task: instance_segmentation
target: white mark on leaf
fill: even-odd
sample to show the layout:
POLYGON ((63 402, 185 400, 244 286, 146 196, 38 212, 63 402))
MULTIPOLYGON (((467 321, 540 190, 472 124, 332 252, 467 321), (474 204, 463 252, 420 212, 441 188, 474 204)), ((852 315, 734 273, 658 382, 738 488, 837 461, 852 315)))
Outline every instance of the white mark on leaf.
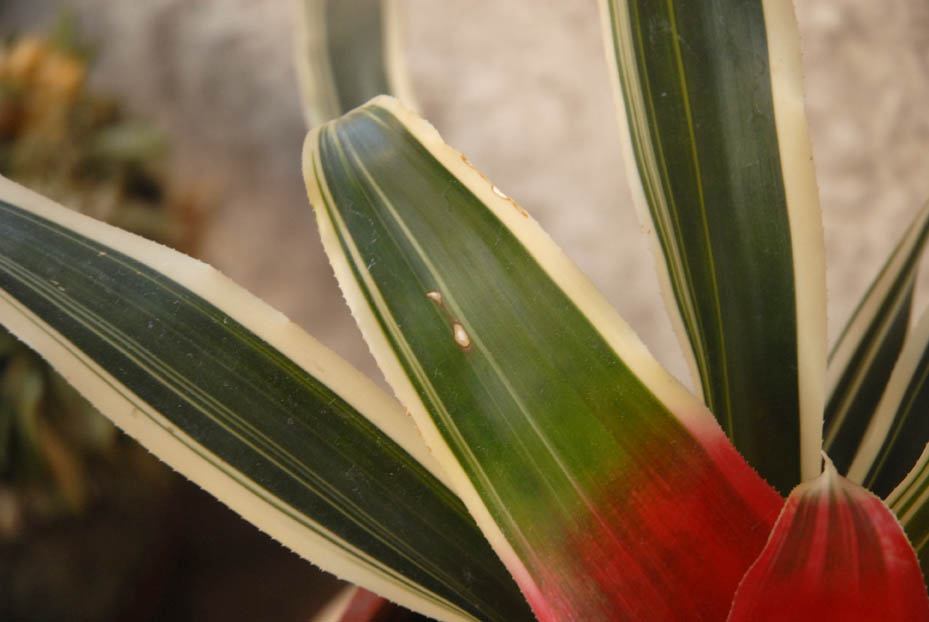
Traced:
POLYGON ((453 339, 458 346, 465 350, 469 350, 471 346, 471 340, 468 333, 460 322, 452 315, 444 304, 444 299, 442 294, 438 291, 433 290, 426 293, 427 298, 433 301, 436 305, 443 313, 451 326, 453 339))
POLYGON ((468 334, 461 324, 456 322, 453 326, 453 333, 455 342, 461 347, 465 349, 470 348, 471 342, 468 334))

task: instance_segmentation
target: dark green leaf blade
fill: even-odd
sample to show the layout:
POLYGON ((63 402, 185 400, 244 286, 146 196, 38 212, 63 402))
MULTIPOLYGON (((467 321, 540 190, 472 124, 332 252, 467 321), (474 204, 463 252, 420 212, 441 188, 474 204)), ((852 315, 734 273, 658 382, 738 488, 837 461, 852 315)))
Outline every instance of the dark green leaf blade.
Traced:
POLYGON ((453 485, 523 589, 538 617, 545 622, 620 618, 664 620, 722 619, 739 579, 760 550, 783 500, 742 460, 706 408, 660 366, 615 311, 527 214, 475 170, 428 125, 390 98, 381 98, 309 133, 304 152, 305 177, 326 250, 349 305, 387 379, 410 412, 453 485), (706 573, 706 559, 714 559, 713 573, 706 573))
POLYGON ((524 600, 457 497, 430 470, 433 464, 402 409, 356 371, 280 315, 199 261, 71 212, 0 178, 0 321, 38 350, 98 408, 159 456, 273 536, 322 567, 414 608, 444 619, 531 619, 524 600))
POLYGON ((730 0, 719 2, 684 2, 677 0, 602 0, 608 59, 614 70, 630 180, 642 223, 655 233, 660 272, 684 348, 688 352, 705 401, 742 454, 782 493, 819 472, 825 341, 825 272, 821 221, 803 110, 798 38, 791 3, 730 0))
POLYGON ((393 94, 413 106, 413 98, 399 50, 399 21, 397 2, 390 0, 296 0, 298 14, 296 22, 296 64, 304 113, 308 127, 313 127, 338 116, 381 94, 393 94))

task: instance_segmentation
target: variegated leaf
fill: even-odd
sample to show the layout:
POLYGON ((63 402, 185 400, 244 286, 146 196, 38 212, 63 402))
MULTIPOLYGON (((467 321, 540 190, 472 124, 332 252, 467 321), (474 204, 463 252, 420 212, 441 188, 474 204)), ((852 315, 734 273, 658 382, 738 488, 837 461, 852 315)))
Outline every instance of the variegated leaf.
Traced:
MULTIPOLYGON (((839 338, 830 357, 827 378, 828 397, 824 425, 824 448, 840 473, 847 473, 853 459, 858 461, 858 473, 849 477, 857 481, 864 481, 864 461, 873 458, 857 458, 855 453, 860 453, 862 440, 875 415, 907 333, 917 269, 929 232, 929 203, 913 221, 862 299, 839 338)), ((889 482, 877 494, 885 494, 896 485, 918 455, 909 456, 903 472, 897 472, 897 481, 889 482)), ((888 409, 893 407, 888 403, 880 407, 881 417, 893 416, 888 409)), ((915 440, 921 447, 929 438, 925 435, 915 440)))
POLYGON ((380 94, 393 94, 413 106, 413 99, 405 64, 401 57, 397 0, 294 0, 296 4, 295 61, 302 104, 308 127, 313 127, 338 116, 380 94))
POLYGON ((444 143, 433 128, 389 98, 380 98, 309 134, 304 153, 305 176, 326 249, 352 311, 389 383, 410 411, 435 456, 542 621, 610 619, 718 620, 726 613, 738 579, 759 552, 783 500, 741 459, 705 407, 659 365, 620 317, 529 216, 444 143))
POLYGON ((162 459, 287 546, 327 570, 427 614, 449 620, 484 619, 510 620, 531 618, 524 600, 457 497, 442 482, 447 478, 435 464, 403 409, 371 382, 284 317, 199 261, 70 211, 0 177, 0 322, 38 351, 108 417, 162 459))
POLYGON ((882 496, 889 495, 913 467, 929 440, 929 340, 929 313, 925 313, 911 336, 907 338, 899 358, 886 384, 886 388, 865 432, 849 469, 848 477, 882 496))
POLYGON ((791 3, 780 0, 686 2, 679 0, 601 0, 608 59, 613 69, 628 175, 641 221, 653 239, 663 286, 676 327, 704 400, 741 453, 768 481, 785 493, 802 480, 819 474, 825 355, 825 276, 822 226, 802 99, 802 79, 797 28, 791 3))

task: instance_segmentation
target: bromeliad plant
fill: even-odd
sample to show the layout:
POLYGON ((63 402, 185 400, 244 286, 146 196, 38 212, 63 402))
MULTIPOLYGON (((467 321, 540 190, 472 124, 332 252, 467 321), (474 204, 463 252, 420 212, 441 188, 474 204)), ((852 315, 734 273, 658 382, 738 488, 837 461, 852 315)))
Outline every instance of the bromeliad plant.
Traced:
POLYGON ((159 456, 286 545, 328 570, 416 611, 445 620, 684 620, 844 619, 929 620, 929 604, 919 563, 929 568, 925 388, 929 319, 907 334, 916 262, 925 243, 929 214, 920 213, 864 298, 826 363, 823 237, 803 108, 796 24, 788 0, 671 2, 608 0, 602 8, 636 206, 656 246, 662 279, 700 392, 695 397, 660 366, 621 318, 525 211, 477 172, 424 121, 390 98, 379 98, 309 133, 303 171, 326 249, 350 307, 398 400, 394 400, 279 314, 200 262, 74 213, 5 180, 0 187, 0 314, 5 325, 40 352, 105 413, 159 456))

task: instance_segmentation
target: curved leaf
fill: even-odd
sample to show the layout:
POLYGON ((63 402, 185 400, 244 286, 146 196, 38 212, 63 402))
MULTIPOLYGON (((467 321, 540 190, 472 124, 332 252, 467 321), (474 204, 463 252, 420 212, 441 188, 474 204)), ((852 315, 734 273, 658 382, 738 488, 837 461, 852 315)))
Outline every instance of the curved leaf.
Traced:
MULTIPOLYGON (((863 466, 856 453, 860 453, 862 440, 872 421, 905 339, 908 328, 917 269, 929 232, 929 203, 915 218, 862 299, 839 338, 830 357, 827 373, 828 400, 825 413, 824 448, 840 473, 847 473, 854 457, 858 461, 860 470, 863 466)), ((897 484, 904 471, 878 495, 883 496, 897 484)), ((929 438, 928 434, 913 440, 921 447, 929 438)), ((863 481, 864 473, 849 476, 856 481, 863 481)), ((889 405, 882 407, 883 417, 888 415, 889 405)), ((914 455, 905 469, 913 465, 914 455)))
POLYGON ((540 620, 587 620, 622 617, 658 620, 718 620, 726 613, 737 582, 760 549, 783 500, 743 462, 705 407, 660 367, 620 317, 529 216, 444 143, 433 128, 389 98, 381 98, 309 134, 304 153, 305 176, 326 249, 352 311, 389 383, 404 402, 454 486, 523 590, 540 620))
POLYGON ((913 622, 929 620, 929 600, 917 560, 906 536, 894 516, 879 498, 839 475, 828 462, 825 471, 818 479, 800 485, 790 495, 764 550, 740 584, 728 620, 732 622, 752 621, 819 620, 913 622))
POLYGON ((523 599, 458 499, 441 482, 445 477, 434 464, 402 409, 373 384, 278 313, 197 260, 69 211, 0 177, 0 321, 38 351, 108 417, 162 459, 287 546, 327 570, 420 611, 447 619, 526 619, 530 615, 523 599))
POLYGON ((883 396, 870 421, 848 473, 849 479, 860 483, 881 496, 886 496, 894 489, 913 467, 929 440, 929 370, 929 313, 925 313, 911 336, 907 340, 887 383, 883 396))
POLYGON ((297 13, 295 37, 298 83, 307 127, 313 127, 336 117, 380 94, 393 94, 413 106, 413 98, 399 48, 399 22, 397 1, 393 0, 295 0, 297 13))
POLYGON ((679 0, 601 0, 608 60, 613 68, 628 174, 641 221, 653 238, 666 299, 704 400, 741 453, 769 482, 785 493, 802 480, 819 474, 825 354, 825 269, 821 218, 804 113, 798 35, 791 3, 778 0, 687 2, 679 0))

